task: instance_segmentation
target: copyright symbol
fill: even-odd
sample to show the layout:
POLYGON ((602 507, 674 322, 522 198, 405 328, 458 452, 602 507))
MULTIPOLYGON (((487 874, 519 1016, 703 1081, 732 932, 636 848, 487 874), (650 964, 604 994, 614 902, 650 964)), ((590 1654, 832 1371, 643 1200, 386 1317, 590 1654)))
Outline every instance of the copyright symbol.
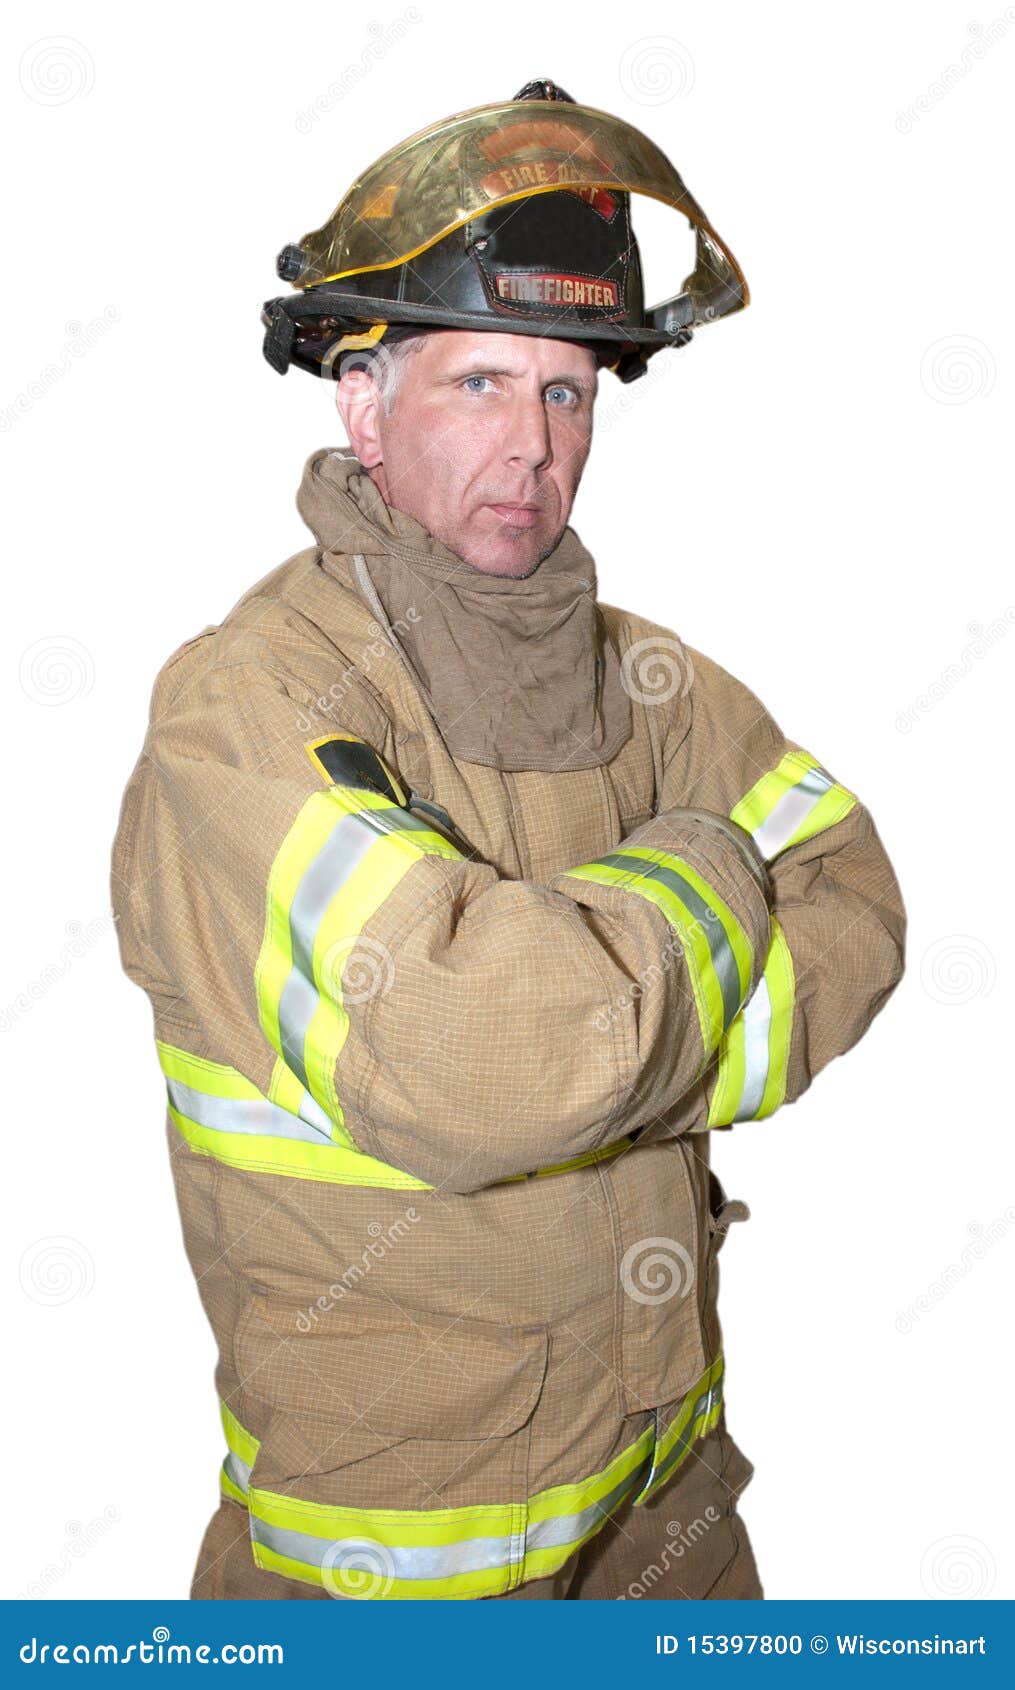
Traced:
POLYGON ((827 1652, 829 1645, 828 1639, 824 1635, 816 1634, 810 1640, 810 1648, 813 1653, 819 1655, 827 1652))

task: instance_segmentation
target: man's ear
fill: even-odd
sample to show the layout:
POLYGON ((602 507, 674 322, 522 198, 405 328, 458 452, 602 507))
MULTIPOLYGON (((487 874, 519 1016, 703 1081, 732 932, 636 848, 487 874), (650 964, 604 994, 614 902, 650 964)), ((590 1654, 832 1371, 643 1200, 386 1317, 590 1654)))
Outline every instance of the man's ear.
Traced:
POLYGON ((379 466, 383 460, 380 427, 383 410, 379 385, 370 372, 361 368, 352 368, 344 373, 336 384, 336 402, 351 448, 364 468, 369 470, 379 466))

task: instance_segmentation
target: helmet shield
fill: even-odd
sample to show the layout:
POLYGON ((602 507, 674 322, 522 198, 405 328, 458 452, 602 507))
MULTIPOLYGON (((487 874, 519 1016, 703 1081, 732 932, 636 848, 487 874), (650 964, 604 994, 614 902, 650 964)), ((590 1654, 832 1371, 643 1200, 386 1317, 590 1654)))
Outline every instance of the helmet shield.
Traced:
POLYGON ((496 329, 613 344, 625 378, 642 372, 653 350, 686 342, 692 329, 746 306, 748 290, 739 265, 667 158, 649 138, 619 118, 565 98, 517 99, 466 111, 431 125, 389 151, 355 182, 326 222, 280 255, 279 269, 300 292, 265 306, 267 357, 279 369, 291 361, 327 374, 345 336, 370 323, 496 329), (646 195, 683 214, 695 231, 696 266, 674 295, 646 311, 637 245, 630 224, 630 195, 646 195))

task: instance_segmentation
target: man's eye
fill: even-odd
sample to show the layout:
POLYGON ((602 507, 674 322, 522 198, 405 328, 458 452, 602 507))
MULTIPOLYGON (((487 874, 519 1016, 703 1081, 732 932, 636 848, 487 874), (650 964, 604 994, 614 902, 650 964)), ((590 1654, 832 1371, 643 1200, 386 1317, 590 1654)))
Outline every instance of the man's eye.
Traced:
POLYGON ((560 385, 547 390, 547 398, 549 402, 555 405, 569 406, 577 403, 577 395, 574 389, 560 385))
POLYGON ((482 375, 473 375, 465 378, 464 384, 469 391, 476 393, 483 391, 481 387, 469 385, 475 383, 487 383, 489 386, 489 378, 482 375))

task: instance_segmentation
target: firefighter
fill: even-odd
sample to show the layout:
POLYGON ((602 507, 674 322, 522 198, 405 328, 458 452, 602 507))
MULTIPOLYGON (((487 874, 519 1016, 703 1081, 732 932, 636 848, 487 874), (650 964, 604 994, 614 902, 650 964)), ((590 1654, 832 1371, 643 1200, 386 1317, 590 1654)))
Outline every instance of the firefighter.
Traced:
MULTIPOLYGON (((224 620, 182 645, 157 676, 145 744, 127 788, 113 850, 112 889, 124 970, 149 995, 168 1102, 167 1137, 188 1254, 216 1340, 225 1462, 190 1592, 197 1599, 759 1598, 764 1594, 737 1501, 754 1470, 727 1430, 717 1264, 730 1224, 748 1213, 710 1171, 710 1134, 773 1116, 860 1038, 902 975, 906 915, 892 868, 864 802, 776 724, 744 684, 668 629, 598 600, 595 562, 567 521, 588 451, 598 372, 637 380, 650 358, 748 303, 741 268, 665 157, 637 130, 542 82, 420 132, 365 172, 323 227, 281 252, 279 273, 297 286, 264 306, 266 359, 332 380, 351 446, 312 454, 297 497, 314 542, 252 586, 224 620), (666 202, 694 228, 696 267, 672 299, 647 310, 629 208, 637 193, 666 202)), ((800 1413, 801 1379, 772 1377, 800 1413)))

